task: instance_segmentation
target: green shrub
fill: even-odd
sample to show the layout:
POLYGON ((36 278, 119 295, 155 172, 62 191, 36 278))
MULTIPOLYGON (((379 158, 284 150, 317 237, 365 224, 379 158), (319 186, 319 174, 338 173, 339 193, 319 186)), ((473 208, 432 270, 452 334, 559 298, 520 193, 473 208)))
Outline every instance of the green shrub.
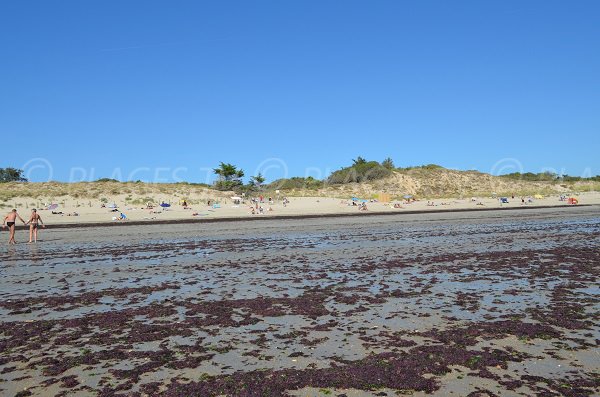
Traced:
POLYGON ((282 189, 280 190, 302 189, 317 190, 323 187, 324 182, 309 176, 305 178, 303 177, 294 177, 287 179, 282 179, 276 180, 269 184, 264 187, 268 190, 282 189))
POLYGON ((101 178, 97 180, 95 181, 97 182, 119 182, 118 180, 110 178, 101 178))
POLYGON ((421 170, 436 170, 445 169, 444 167, 436 164, 425 164, 427 165, 415 166, 410 166, 402 168, 398 168, 396 169, 400 171, 421 170))
POLYGON ((357 163, 353 165, 334 172, 328 178, 327 182, 333 184, 339 184, 361 182, 365 182, 384 178, 391 175, 392 171, 386 168, 374 160, 369 162, 357 163))

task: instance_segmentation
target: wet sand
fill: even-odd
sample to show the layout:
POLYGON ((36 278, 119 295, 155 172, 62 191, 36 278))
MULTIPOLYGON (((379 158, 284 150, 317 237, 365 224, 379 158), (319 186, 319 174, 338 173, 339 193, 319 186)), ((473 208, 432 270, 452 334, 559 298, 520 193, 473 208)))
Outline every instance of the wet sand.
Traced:
POLYGON ((124 228, 47 229, 37 245, 2 246, 0 289, 0 395, 13 396, 219 396, 386 396, 400 395, 469 396, 591 396, 600 393, 599 315, 600 303, 600 207, 584 207, 335 218, 275 219, 252 222, 134 225, 124 228))

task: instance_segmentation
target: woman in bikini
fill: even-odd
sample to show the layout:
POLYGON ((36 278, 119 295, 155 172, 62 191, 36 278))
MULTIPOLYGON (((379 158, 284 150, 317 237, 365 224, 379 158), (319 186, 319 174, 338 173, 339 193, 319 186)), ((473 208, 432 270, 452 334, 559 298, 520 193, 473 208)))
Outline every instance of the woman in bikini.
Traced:
POLYGON ((45 229, 45 226, 39 214, 37 214, 37 210, 33 209, 29 220, 26 224, 30 225, 29 239, 28 243, 37 242, 37 236, 39 224, 40 222, 45 229))

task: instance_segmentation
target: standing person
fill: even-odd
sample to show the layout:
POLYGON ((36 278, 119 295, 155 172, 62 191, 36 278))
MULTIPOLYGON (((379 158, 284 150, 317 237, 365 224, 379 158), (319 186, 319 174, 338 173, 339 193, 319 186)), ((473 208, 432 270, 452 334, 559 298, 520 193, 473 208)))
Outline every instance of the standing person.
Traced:
POLYGON ((15 225, 17 218, 23 222, 23 224, 26 224, 24 220, 21 218, 16 209, 13 209, 9 214, 5 216, 3 224, 3 227, 8 227, 9 229, 9 239, 8 243, 11 244, 16 244, 14 237, 15 235, 15 225))
POLYGON ((27 243, 37 242, 37 237, 39 224, 40 222, 45 229, 45 225, 42 220, 36 209, 33 209, 29 220, 26 224, 30 224, 29 238, 29 242, 27 243))

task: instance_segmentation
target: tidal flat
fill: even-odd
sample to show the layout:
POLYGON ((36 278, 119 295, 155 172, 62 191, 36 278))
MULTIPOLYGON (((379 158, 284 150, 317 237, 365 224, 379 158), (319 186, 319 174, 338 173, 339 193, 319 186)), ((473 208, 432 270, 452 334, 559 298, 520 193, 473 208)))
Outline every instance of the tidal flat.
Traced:
POLYGON ((362 217, 267 220, 252 222, 227 222, 42 230, 38 245, 0 246, 0 396, 203 396, 591 396, 600 394, 600 206, 565 208, 362 217))

